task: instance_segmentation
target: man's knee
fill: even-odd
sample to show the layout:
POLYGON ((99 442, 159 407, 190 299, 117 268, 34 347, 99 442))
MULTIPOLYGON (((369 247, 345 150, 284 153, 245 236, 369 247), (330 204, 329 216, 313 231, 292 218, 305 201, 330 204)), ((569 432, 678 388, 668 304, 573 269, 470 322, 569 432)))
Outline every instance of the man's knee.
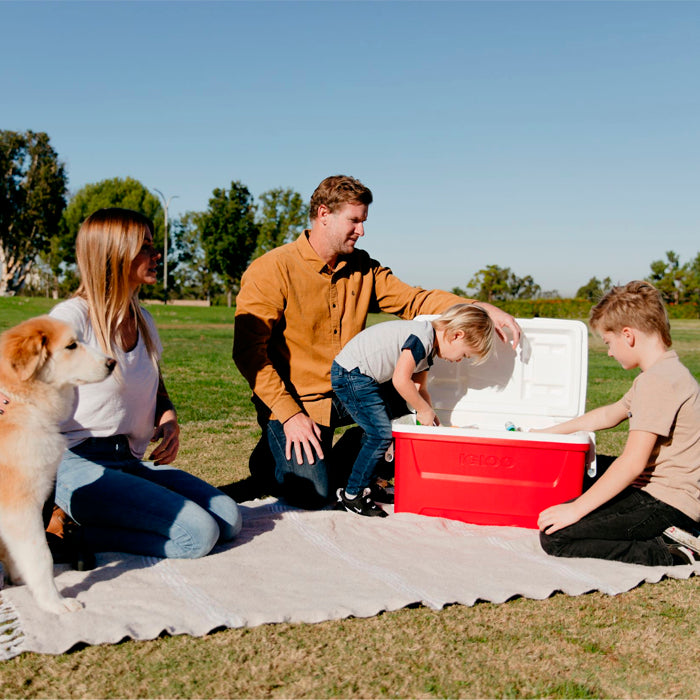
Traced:
POLYGON ((278 487, 278 483, 275 477, 275 460, 264 433, 249 457, 249 468, 251 476, 260 490, 266 494, 271 495, 277 495, 278 487))
POLYGON ((287 472, 283 476, 279 484, 282 497, 291 505, 306 509, 314 510, 319 509, 328 504, 330 500, 329 488, 320 484, 308 478, 295 473, 287 472))

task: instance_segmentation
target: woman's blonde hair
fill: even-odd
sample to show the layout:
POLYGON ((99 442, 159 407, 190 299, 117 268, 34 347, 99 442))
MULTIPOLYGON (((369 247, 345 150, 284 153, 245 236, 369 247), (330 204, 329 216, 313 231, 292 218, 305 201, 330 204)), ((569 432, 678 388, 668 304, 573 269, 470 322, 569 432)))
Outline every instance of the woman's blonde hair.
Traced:
POLYGON ((138 288, 132 292, 129 281, 132 263, 142 248, 147 232, 153 234, 154 226, 150 219, 135 211, 118 208, 105 208, 96 211, 85 219, 79 230, 76 241, 76 255, 81 281, 75 296, 85 299, 88 305, 90 321, 101 348, 108 355, 119 355, 121 349, 117 341, 118 328, 133 314, 138 330, 152 359, 156 362, 156 349, 138 300, 138 288))
POLYGON ((472 303, 460 303, 449 307, 445 312, 432 322, 435 329, 444 331, 448 338, 453 337, 457 331, 463 331, 465 342, 473 349, 477 359, 472 364, 481 364, 487 359, 493 348, 494 328, 493 322, 486 311, 482 308, 472 303))

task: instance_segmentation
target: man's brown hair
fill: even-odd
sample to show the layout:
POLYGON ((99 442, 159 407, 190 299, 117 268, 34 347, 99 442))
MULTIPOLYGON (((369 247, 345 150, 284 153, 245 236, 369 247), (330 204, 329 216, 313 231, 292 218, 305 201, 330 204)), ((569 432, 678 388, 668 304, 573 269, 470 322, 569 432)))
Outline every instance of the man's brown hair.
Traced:
POLYGON ((347 203, 356 203, 368 205, 372 203, 373 199, 371 191, 358 180, 350 176, 336 175, 325 178, 316 189, 311 197, 310 204, 309 216, 312 221, 317 218, 319 205, 325 205, 331 213, 347 203))
POLYGON ((668 315, 660 293, 653 285, 644 281, 632 281, 625 285, 612 287, 591 310, 589 319, 591 328, 598 333, 609 332, 619 333, 625 327, 635 328, 649 334, 658 334, 666 347, 671 347, 672 343, 668 315))

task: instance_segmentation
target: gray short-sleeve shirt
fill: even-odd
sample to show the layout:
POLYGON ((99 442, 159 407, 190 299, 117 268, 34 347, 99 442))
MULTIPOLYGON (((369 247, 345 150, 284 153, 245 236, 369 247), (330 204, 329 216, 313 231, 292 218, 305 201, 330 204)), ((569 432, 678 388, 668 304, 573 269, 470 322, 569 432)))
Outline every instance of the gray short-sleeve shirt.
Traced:
POLYGON ((392 378, 396 365, 403 350, 407 349, 411 351, 416 365, 416 372, 427 370, 431 366, 435 339, 435 332, 431 322, 422 320, 398 320, 379 323, 366 329, 350 340, 335 358, 336 363, 348 371, 357 369, 363 374, 371 377, 379 383, 384 383, 392 378))

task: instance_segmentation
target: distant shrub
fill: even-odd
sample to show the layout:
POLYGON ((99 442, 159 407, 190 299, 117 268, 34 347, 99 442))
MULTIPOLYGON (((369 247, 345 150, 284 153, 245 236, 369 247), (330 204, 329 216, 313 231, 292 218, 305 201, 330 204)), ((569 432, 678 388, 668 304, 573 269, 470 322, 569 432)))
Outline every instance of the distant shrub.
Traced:
MULTIPOLYGON (((591 301, 579 299, 533 299, 531 300, 515 300, 496 303, 497 306, 515 317, 527 318, 536 317, 574 319, 586 320, 593 305, 591 301)), ((667 305, 667 310, 671 319, 692 319, 700 317, 700 310, 697 304, 691 303, 667 305)))
POLYGON ((700 309, 696 303, 684 303, 682 304, 675 304, 667 305, 668 314, 671 319, 693 319, 700 318, 700 309))
POLYGON ((586 319, 592 305, 591 301, 576 299, 532 299, 530 300, 517 300, 502 302, 497 304, 500 308, 514 316, 523 318, 538 317, 574 319, 586 319))

